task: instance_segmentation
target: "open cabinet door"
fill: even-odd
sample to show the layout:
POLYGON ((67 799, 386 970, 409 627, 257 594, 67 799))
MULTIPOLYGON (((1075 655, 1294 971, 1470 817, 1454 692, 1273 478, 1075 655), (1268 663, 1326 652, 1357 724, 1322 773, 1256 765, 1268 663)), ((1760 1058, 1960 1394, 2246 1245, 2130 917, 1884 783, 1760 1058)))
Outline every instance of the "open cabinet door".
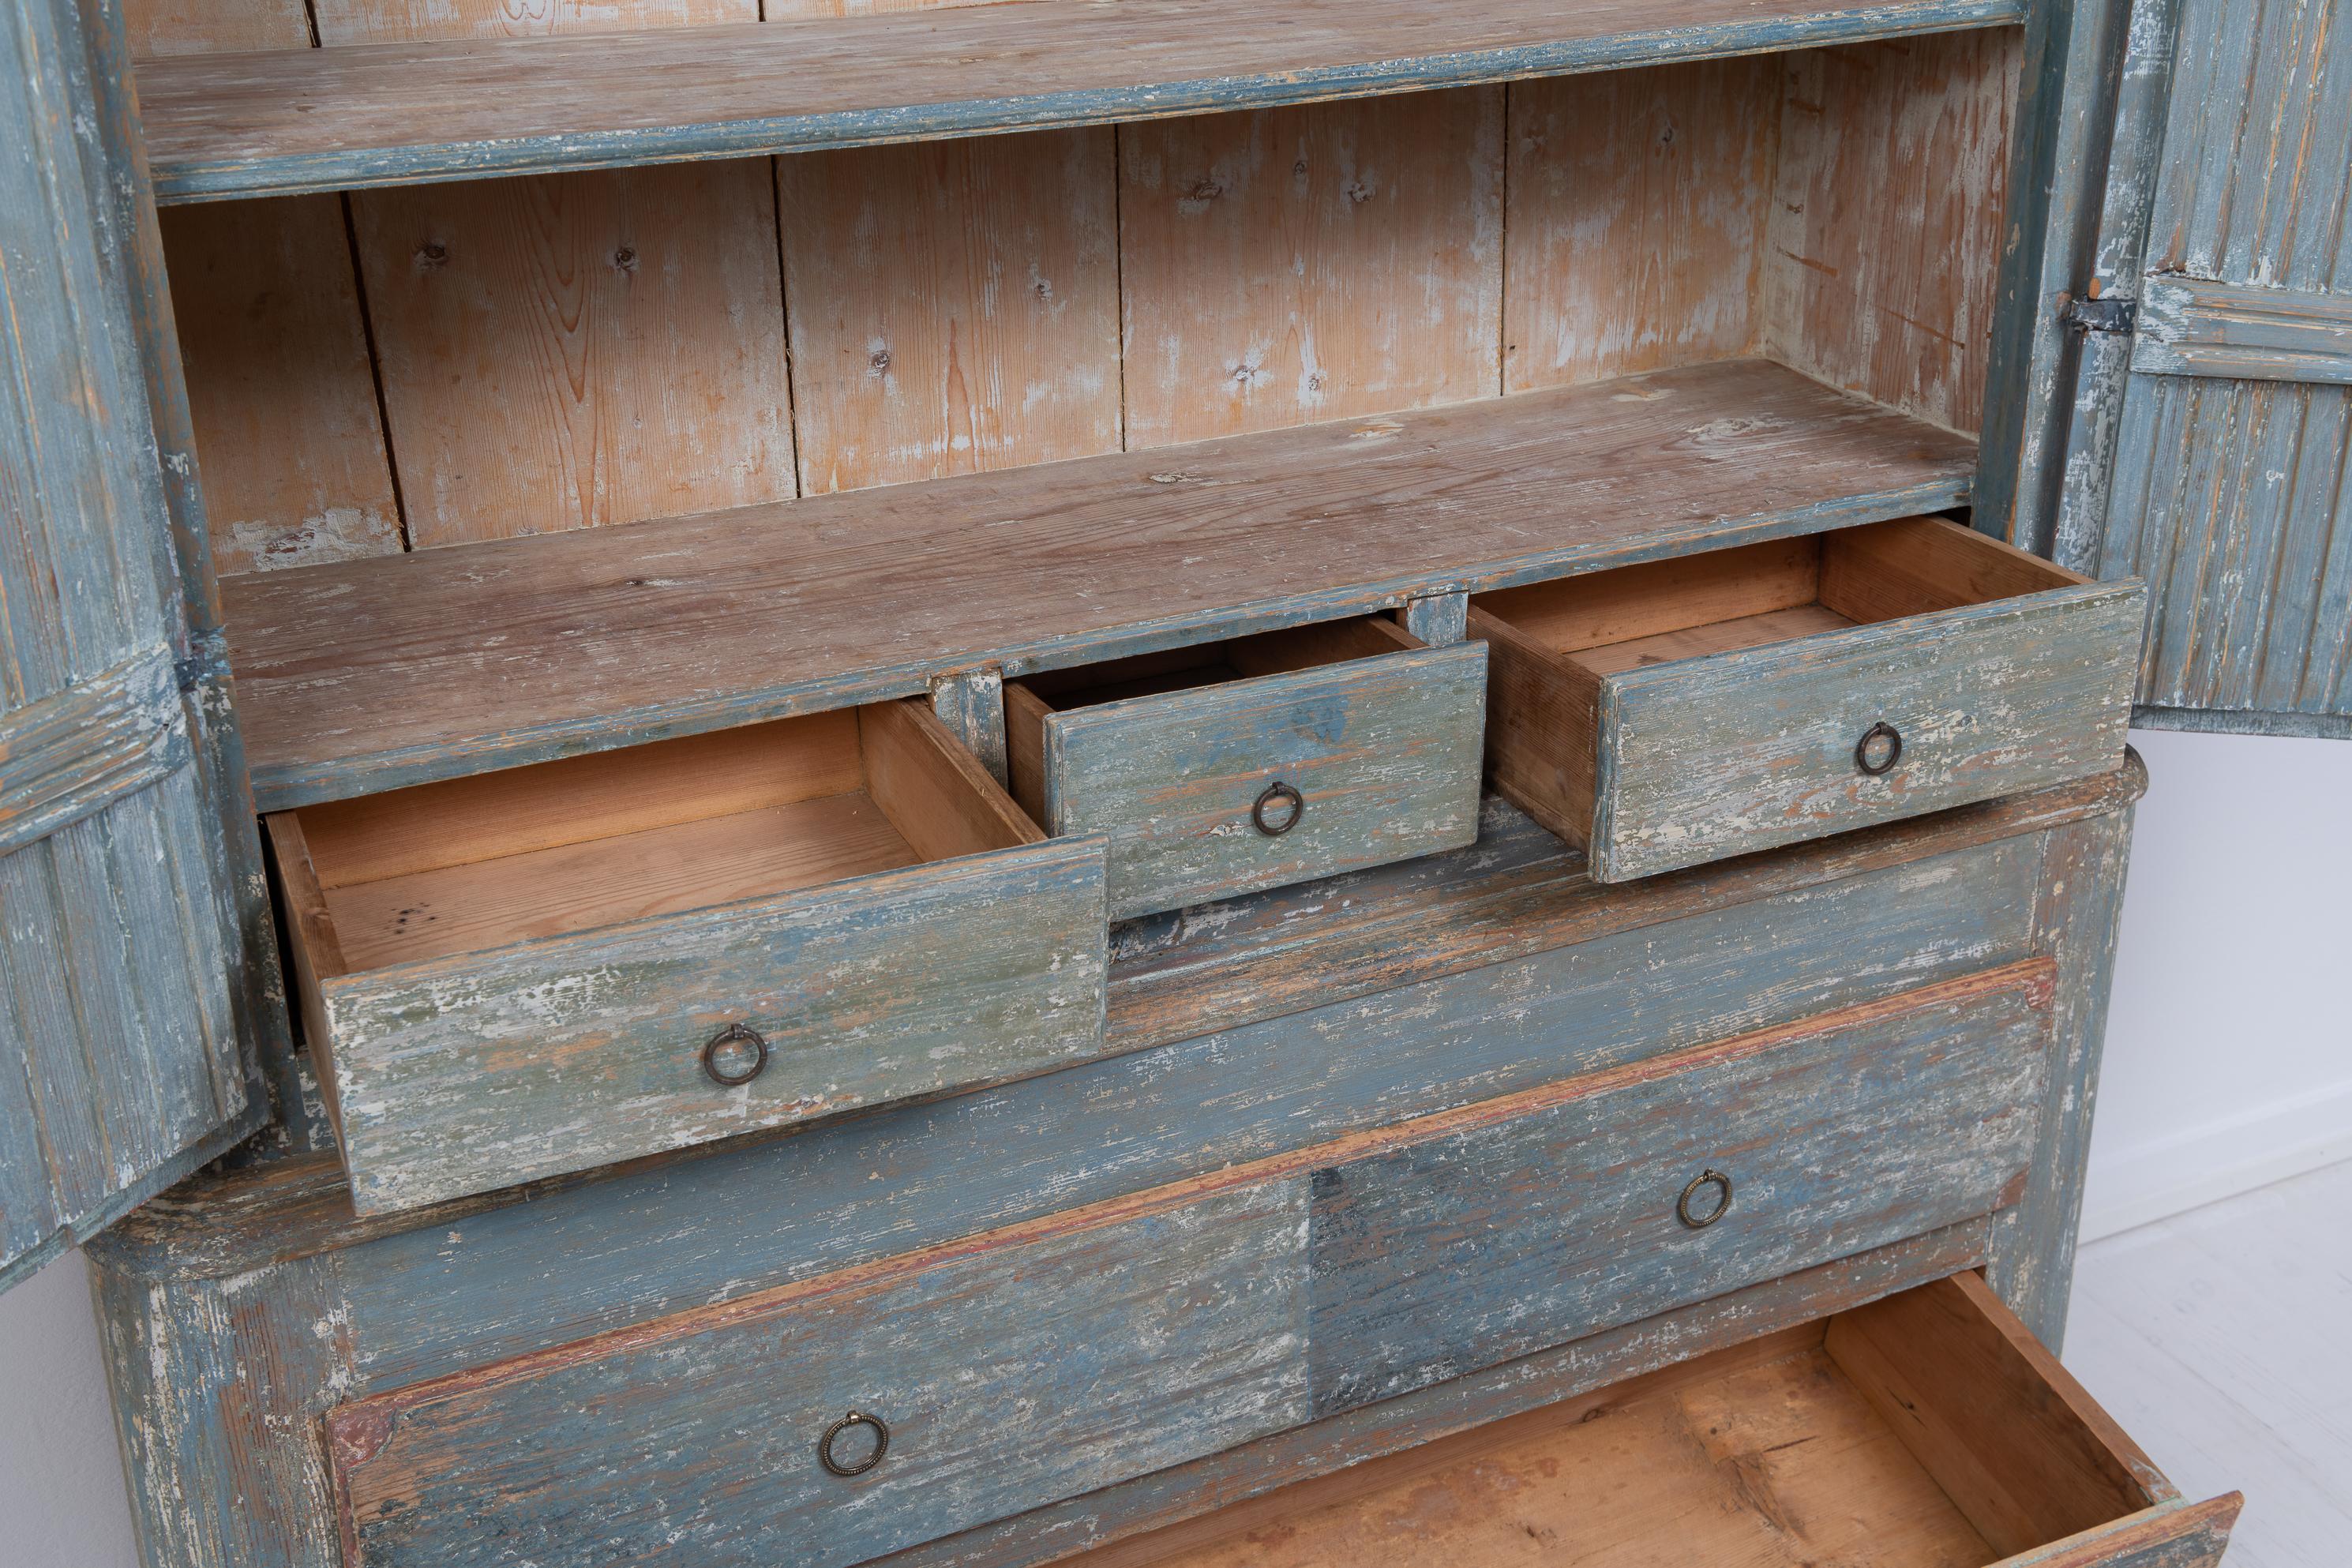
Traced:
POLYGON ((2084 250, 2063 318, 2080 343, 2053 519, 2040 540, 2061 563, 2098 576, 2144 575, 2151 608, 2135 721, 2163 727, 2342 737, 2352 733, 2352 5, 2335 0, 2136 0, 2125 26, 2111 29, 2104 74, 2113 130, 2104 185, 2084 207, 2084 250))
POLYGON ((0 1288, 250 1132, 267 1109, 247 1043, 277 1007, 255 833, 235 739, 189 454, 183 395, 131 105, 106 0, 17 0, 0 13, 0 1288))

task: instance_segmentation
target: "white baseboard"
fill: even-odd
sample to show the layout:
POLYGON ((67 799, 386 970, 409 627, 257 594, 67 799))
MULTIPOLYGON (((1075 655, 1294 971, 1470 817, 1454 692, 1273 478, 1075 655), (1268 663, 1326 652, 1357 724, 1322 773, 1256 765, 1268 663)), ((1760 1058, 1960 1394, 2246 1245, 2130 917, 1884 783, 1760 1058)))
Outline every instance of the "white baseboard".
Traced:
POLYGON ((2080 1239, 2086 1242, 2137 1227, 2352 1157, 2352 1082, 2336 1084, 2241 1115, 2195 1127, 2155 1142, 2108 1153, 2095 1146, 2086 1179, 2080 1239))

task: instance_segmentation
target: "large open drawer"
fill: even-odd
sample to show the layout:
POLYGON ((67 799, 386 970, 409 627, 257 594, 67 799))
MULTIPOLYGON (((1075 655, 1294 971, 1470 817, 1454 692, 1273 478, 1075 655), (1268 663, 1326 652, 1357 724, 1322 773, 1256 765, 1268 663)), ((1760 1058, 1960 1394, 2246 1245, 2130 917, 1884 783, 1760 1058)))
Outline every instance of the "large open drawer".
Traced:
POLYGON ((2189 1504, 1972 1271, 1274 1492, 1085 1554, 1087 1568, 1975 1568, 1996 1563, 2037 1568, 2200 1568, 2219 1562, 2242 1500, 2236 1494, 2189 1504))
POLYGON ((304 1027, 361 1213, 394 1211, 847 1110, 1040 1072, 1101 1053, 1107 967, 1102 839, 1046 839, 921 703, 890 701, 270 816, 304 1027))

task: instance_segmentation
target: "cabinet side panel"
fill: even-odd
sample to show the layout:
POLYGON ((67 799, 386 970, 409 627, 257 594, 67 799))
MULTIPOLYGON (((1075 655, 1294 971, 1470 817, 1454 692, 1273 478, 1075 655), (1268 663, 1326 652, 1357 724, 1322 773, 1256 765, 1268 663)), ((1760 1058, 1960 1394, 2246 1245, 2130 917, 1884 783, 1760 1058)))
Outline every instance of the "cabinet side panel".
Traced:
POLYGON ((1944 34, 1786 56, 1779 166, 1762 291, 1766 342, 1772 355, 1832 384, 1965 433, 1979 428, 2003 234, 2004 195, 2024 39, 2017 28, 1944 34))

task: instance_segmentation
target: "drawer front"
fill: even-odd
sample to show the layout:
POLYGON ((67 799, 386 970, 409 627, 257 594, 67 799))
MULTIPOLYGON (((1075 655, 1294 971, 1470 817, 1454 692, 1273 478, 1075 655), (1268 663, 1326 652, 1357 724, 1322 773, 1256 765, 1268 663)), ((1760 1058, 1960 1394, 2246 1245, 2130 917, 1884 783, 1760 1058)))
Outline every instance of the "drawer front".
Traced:
MULTIPOLYGON (((1307 1418, 1298 1251, 1306 1216, 1298 1183, 1250 1184, 1138 1215, 990 1244, 894 1276, 889 1265, 814 1282, 808 1290, 689 1315, 686 1325, 659 1324, 338 1410, 328 1422, 348 1563, 356 1566, 528 1563, 536 1568, 604 1568, 614 1563, 835 1568, 1229 1447, 1307 1418), (881 1420, 889 1435, 881 1460, 859 1476, 830 1474, 819 1452, 824 1435, 854 1409, 881 1420)), ((850 1465, 872 1454, 872 1428, 850 1427, 835 1438, 835 1458, 850 1465)))
POLYGON ((1759 1279, 1984 1215, 2014 1197, 2027 1167, 2048 1036, 2052 966, 2032 960, 1788 1026, 1406 1121, 362 1400, 330 1414, 330 1449, 351 1559, 369 1564, 856 1562, 1233 1447, 1331 1413, 1759 1279), (888 1449, 864 1475, 828 1474, 818 1444, 853 1409, 888 1425, 888 1449), (1729 1173, 1733 1208, 1703 1230, 1675 1218, 1675 1197, 1695 1169, 1729 1173))
MULTIPOLYGON (((1487 657, 1482 643, 1391 654, 1053 714, 1046 719, 1044 768, 1047 826, 1054 834, 1102 833, 1109 837, 1108 903, 1113 919, 1171 909, 1467 845, 1476 838, 1487 657), (1262 794, 1279 782, 1303 796, 1291 826, 1268 833, 1252 816, 1262 794)), ((1290 820, 1288 802, 1269 800, 1262 815, 1272 828, 1290 820)))
POLYGON ((2063 782, 2121 765, 2146 597, 2141 585, 2093 584, 1610 675, 1601 680, 1597 717, 1593 827, 1588 852, 1593 876, 1605 882, 1628 879, 2063 782), (1899 733, 1902 749, 1884 773, 1864 773, 1856 752, 1864 736, 1881 723, 1899 733))
POLYGON ((1974 1217, 2014 1201, 2030 1164, 2047 1069, 2052 971, 2039 961, 1586 1079, 1580 1092, 1545 1110, 1320 1172, 1309 1257, 1316 1282, 1310 1334, 1318 1415, 1379 1400, 1610 1327, 1974 1217))
MULTIPOLYGON (((878 874, 803 893, 323 981, 320 986, 334 1101, 355 1205, 362 1214, 400 1209, 854 1108, 1024 1076, 1101 1052, 1107 967, 1101 840, 1069 838, 878 874), (705 1068, 705 1045, 739 1024, 765 1040, 767 1063, 748 1083, 723 1085, 705 1068)), ((717 1065, 733 1077, 751 1064, 743 1047, 726 1047, 717 1065)))

